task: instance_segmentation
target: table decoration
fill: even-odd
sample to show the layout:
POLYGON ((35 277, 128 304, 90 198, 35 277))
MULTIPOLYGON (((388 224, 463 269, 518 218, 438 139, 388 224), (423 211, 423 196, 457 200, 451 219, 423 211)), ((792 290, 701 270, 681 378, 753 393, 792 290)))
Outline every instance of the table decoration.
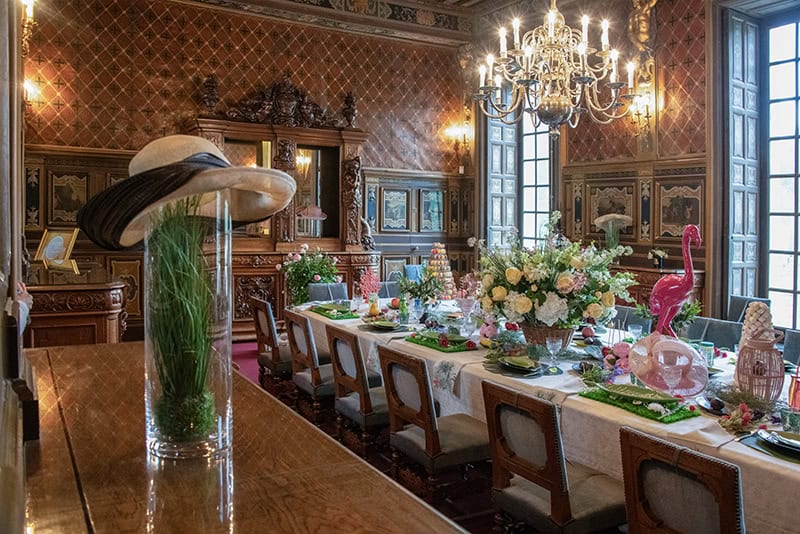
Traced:
POLYGON ((310 311, 324 316, 332 320, 336 320, 355 319, 360 316, 350 311, 349 307, 336 308, 330 307, 326 307, 323 305, 314 305, 309 308, 310 311))
POLYGON ((673 337, 655 332, 637 341, 630 349, 628 359, 631 372, 648 387, 661 391, 666 391, 673 395, 679 395, 686 397, 694 396, 702 392, 708 384, 708 374, 704 358, 690 345, 673 337))
POLYGON ((477 350, 478 346, 474 341, 465 338, 459 335, 442 333, 431 331, 416 332, 404 338, 406 341, 443 352, 456 352, 477 350))
POLYGON ((621 230, 632 225, 633 221, 631 216, 617 213, 608 213, 603 215, 599 216, 594 219, 593 224, 605 232, 606 240, 606 248, 613 251, 619 244, 619 234, 621 230))
POLYGON ((783 340, 783 332, 771 329, 762 329, 753 333, 753 337, 747 338, 740 348, 737 359, 735 376, 740 388, 760 398, 771 401, 776 400, 779 396, 783 387, 785 371, 782 353, 775 348, 775 343, 783 340), (767 338, 763 338, 765 334, 769 334, 767 338))
POLYGON ((505 248, 481 249, 481 286, 479 297, 483 311, 519 324, 529 344, 544 345, 548 337, 560 337, 563 348, 569 345, 576 326, 588 320, 598 322, 615 314, 616 299, 631 300, 627 289, 636 283, 631 273, 610 274, 610 265, 617 257, 632 253, 631 248, 619 246, 609 250, 598 250, 593 244, 586 247, 577 242, 571 242, 557 234, 557 226, 561 215, 557 211, 552 214, 547 226, 549 235, 545 245, 537 249, 523 248, 518 240, 505 248))
POLYGON ((380 293, 381 285, 380 277, 371 269, 366 269, 361 275, 358 282, 358 290, 365 302, 368 302, 372 295, 377 295, 380 293))
POLYGON ((715 397, 708 397, 704 395, 698 395, 695 399, 696 404, 711 415, 718 416, 729 415, 729 414, 724 402, 715 397))
POLYGON ((286 294, 290 304, 300 304, 308 301, 308 284, 313 283, 333 283, 337 281, 338 271, 336 265, 339 259, 328 255, 319 248, 310 253, 308 244, 302 244, 297 252, 288 253, 284 262, 276 265, 276 269, 285 274, 287 290, 286 294))
POLYGON ((598 386, 587 389, 579 393, 580 396, 615 406, 640 416, 667 424, 701 415, 694 407, 681 404, 680 400, 649 389, 628 385, 613 385, 598 386))

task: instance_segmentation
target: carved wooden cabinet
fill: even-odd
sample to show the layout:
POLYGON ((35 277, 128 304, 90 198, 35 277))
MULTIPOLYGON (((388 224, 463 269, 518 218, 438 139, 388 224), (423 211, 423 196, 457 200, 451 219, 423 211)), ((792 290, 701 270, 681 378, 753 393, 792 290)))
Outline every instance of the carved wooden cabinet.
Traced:
MULTIPOLYGON (((654 285, 662 276, 670 274, 677 274, 681 275, 685 272, 681 269, 661 269, 648 267, 622 266, 618 265, 611 268, 613 272, 630 272, 636 275, 638 284, 629 289, 632 298, 639 304, 647 304, 654 285)), ((705 275, 704 271, 694 270, 694 276, 693 295, 695 299, 701 299, 703 294, 705 279, 705 275)))
POLYGON ((38 347, 87 344, 119 343, 126 327, 125 298, 125 282, 111 279, 102 268, 83 270, 80 274, 40 270, 32 274, 32 283, 27 288, 33 298, 33 306, 30 313, 30 323, 24 333, 25 347, 38 347))

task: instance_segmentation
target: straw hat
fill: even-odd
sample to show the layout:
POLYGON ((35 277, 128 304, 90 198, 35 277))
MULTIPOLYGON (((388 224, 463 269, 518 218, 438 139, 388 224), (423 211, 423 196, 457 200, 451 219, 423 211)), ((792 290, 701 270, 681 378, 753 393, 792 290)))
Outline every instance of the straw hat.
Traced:
POLYGON ((256 167, 232 167, 221 151, 210 141, 200 137, 185 135, 172 135, 155 140, 145 146, 134 156, 129 165, 129 178, 106 189, 91 199, 78 213, 78 226, 99 246, 109 249, 119 249, 133 246, 143 239, 148 215, 161 206, 182 198, 201 195, 200 215, 215 215, 216 192, 226 189, 230 191, 230 212, 234 227, 264 220, 288 205, 297 189, 294 179, 282 171, 256 167))

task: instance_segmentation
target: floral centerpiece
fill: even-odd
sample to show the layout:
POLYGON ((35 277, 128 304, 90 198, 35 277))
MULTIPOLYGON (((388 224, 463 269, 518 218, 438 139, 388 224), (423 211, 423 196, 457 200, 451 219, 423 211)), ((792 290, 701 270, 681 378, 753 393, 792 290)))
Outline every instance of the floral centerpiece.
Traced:
POLYGON ((424 304, 433 299, 441 292, 443 288, 441 282, 432 269, 426 265, 422 270, 419 280, 415 281, 410 280, 404 276, 398 280, 399 292, 407 294, 412 298, 419 299, 424 304))
POLYGON ((561 336, 565 347, 571 339, 574 327, 583 322, 599 322, 614 315, 615 299, 631 300, 627 289, 636 283, 632 273, 610 273, 609 266, 617 257, 632 253, 630 247, 618 246, 609 250, 598 250, 593 244, 585 247, 579 243, 556 237, 556 227, 560 218, 560 212, 553 212, 548 224, 549 236, 545 245, 538 249, 525 249, 517 242, 508 248, 482 249, 481 264, 481 287, 479 298, 484 311, 520 324, 529 343, 542 345, 548 336, 561 336))
POLYGON ((308 301, 308 283, 331 283, 341 280, 336 265, 339 261, 337 257, 327 255, 319 248, 310 253, 308 244, 302 244, 299 252, 289 253, 283 263, 276 265, 276 269, 285 273, 287 284, 288 300, 293 304, 300 304, 308 301))
POLYGON ((662 269, 664 260, 669 256, 666 250, 658 248, 652 248, 648 253, 648 259, 653 260, 653 265, 662 269))

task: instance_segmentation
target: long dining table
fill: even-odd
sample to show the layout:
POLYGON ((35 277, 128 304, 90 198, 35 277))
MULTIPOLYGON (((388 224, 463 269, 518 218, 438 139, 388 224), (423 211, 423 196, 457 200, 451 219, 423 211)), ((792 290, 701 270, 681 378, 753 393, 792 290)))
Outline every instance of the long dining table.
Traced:
MULTIPOLYGON (((730 462, 740 466, 746 524, 749 532, 778 533, 799 532, 800 524, 795 513, 795 492, 800 482, 800 465, 761 453, 739 442, 718 424, 718 418, 707 414, 668 424, 644 418, 619 408, 577 395, 586 387, 571 367, 572 362, 560 362, 561 374, 526 378, 507 373, 499 373, 495 367, 484 364, 488 349, 480 347, 476 350, 446 353, 405 340, 410 330, 381 332, 371 328, 360 319, 332 320, 301 305, 295 310, 309 318, 316 344, 322 350, 328 351, 326 326, 330 324, 349 330, 357 334, 361 351, 370 369, 381 372, 376 347, 382 345, 425 359, 433 385, 434 396, 440 405, 440 414, 467 413, 485 421, 486 417, 481 386, 482 381, 488 380, 508 386, 521 392, 549 400, 559 406, 562 439, 566 458, 570 461, 582 464, 622 480, 622 470, 618 430, 623 426, 632 427, 669 441, 730 462)), ((716 379, 732 381, 735 367, 723 358, 718 365, 723 370, 716 379)))

